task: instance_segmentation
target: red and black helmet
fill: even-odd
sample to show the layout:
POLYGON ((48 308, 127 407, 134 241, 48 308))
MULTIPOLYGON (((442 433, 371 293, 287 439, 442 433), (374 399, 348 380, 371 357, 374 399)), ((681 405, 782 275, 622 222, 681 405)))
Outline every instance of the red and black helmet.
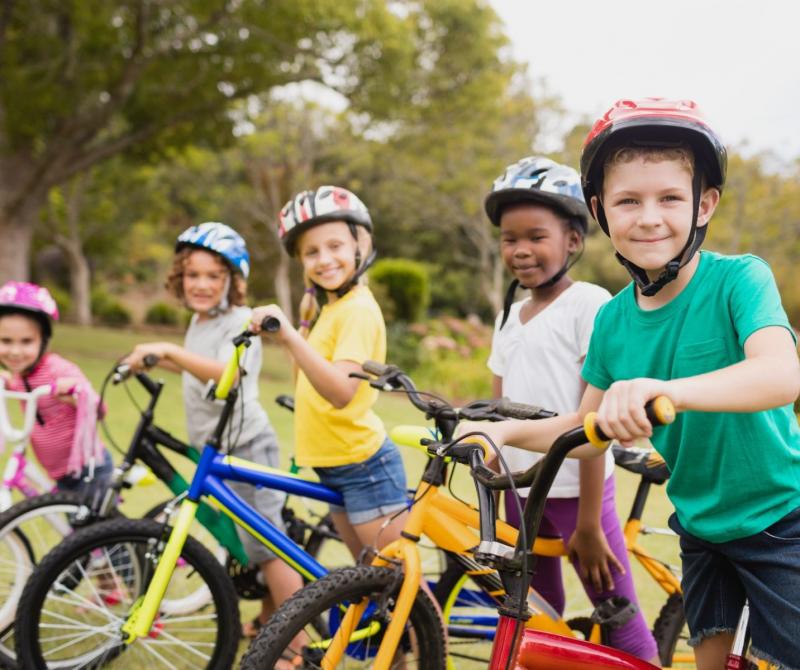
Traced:
MULTIPOLYGON (((585 140, 580 161, 582 184, 585 199, 588 205, 592 196, 600 196, 603 176, 603 165, 610 152, 623 146, 670 147, 685 142, 692 148, 695 158, 695 169, 705 175, 707 186, 712 186, 722 191, 726 177, 727 153, 724 145, 718 135, 710 126, 695 102, 688 100, 671 100, 659 98, 646 98, 638 100, 619 100, 599 119, 595 122, 585 140)), ((601 221, 601 226, 608 231, 601 221)))

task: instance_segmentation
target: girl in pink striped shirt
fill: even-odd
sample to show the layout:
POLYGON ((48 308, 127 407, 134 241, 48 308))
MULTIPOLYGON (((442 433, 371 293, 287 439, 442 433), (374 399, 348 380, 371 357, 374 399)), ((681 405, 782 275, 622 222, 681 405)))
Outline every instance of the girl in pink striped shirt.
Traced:
POLYGON ((112 470, 111 457, 96 433, 96 420, 104 410, 88 379, 76 365, 53 353, 47 353, 47 346, 52 333, 52 323, 58 319, 58 309, 46 288, 23 282, 8 282, 0 288, 0 364, 4 369, 1 373, 9 390, 26 391, 45 385, 51 386, 51 393, 39 399, 36 422, 30 438, 36 457, 61 490, 75 490, 92 495, 106 489, 112 470))

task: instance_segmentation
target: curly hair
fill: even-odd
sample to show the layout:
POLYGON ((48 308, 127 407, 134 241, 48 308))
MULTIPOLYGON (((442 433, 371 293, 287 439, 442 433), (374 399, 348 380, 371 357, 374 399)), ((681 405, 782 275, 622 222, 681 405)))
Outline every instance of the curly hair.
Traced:
POLYGON ((241 306, 246 304, 247 283, 240 273, 232 271, 231 267, 223 257, 207 250, 189 247, 185 247, 175 254, 170 272, 165 283, 165 288, 180 301, 184 301, 183 279, 186 262, 191 254, 196 251, 203 251, 217 258, 231 275, 231 280, 228 295, 228 301, 231 306, 241 306))

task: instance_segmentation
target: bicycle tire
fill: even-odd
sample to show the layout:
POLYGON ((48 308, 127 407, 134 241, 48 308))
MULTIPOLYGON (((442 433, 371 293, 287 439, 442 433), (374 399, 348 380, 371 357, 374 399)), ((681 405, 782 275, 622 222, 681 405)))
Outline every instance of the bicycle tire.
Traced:
POLYGON ((211 553, 192 537, 188 537, 180 556, 192 569, 181 573, 182 580, 174 577, 167 586, 166 599, 185 589, 196 589, 198 580, 205 584, 211 595, 210 603, 200 612, 190 616, 159 615, 148 636, 126 643, 120 627, 129 615, 131 606, 145 590, 170 529, 153 521, 143 520, 115 519, 97 523, 72 535, 43 559, 29 579, 19 603, 16 642, 16 653, 22 670, 93 668, 107 665, 119 668, 144 667, 155 670, 161 661, 170 668, 207 668, 211 670, 228 670, 235 659, 240 632, 240 623, 236 595, 226 573, 211 553), (114 601, 106 597, 114 592, 114 601))
POLYGON ((661 609, 653 627, 653 633, 658 649, 659 656, 662 666, 667 667, 671 666, 676 649, 681 639, 688 637, 685 633, 686 620, 683 605, 683 597, 681 593, 672 593, 661 609))
MULTIPOLYGON (((311 639, 329 634, 327 630, 320 631, 320 619, 334 625, 342 604, 367 598, 379 598, 379 606, 367 609, 380 629, 387 622, 385 607, 390 605, 400 586, 402 573, 394 569, 365 566, 357 566, 338 569, 303 588, 283 604, 262 629, 242 659, 240 670, 259 670, 272 667, 283 657, 297 635, 304 629, 311 639), (314 630, 306 630, 310 624, 314 630)), ((436 605, 425 590, 419 590, 410 614, 409 623, 401 643, 412 659, 405 659, 405 667, 423 667, 427 670, 444 670, 446 666, 444 632, 436 605)), ((375 633, 351 644, 343 660, 349 668, 369 667, 380 640, 380 633, 375 633)), ((319 667, 319 646, 308 644, 301 649, 291 649, 290 656, 296 652, 304 657, 304 668, 319 667)))
POLYGON ((22 500, 0 514, 0 667, 15 667, 16 655, 14 648, 14 624, 16 617, 17 605, 25 584, 35 565, 54 547, 64 539, 62 533, 47 518, 63 517, 64 525, 69 526, 68 517, 88 508, 85 504, 83 496, 74 492, 54 492, 22 500), (38 527, 42 521, 48 525, 44 528, 38 527))
POLYGON ((433 589, 434 595, 442 610, 448 632, 448 653, 451 658, 467 661, 476 661, 488 665, 498 617, 497 606, 501 604, 499 600, 489 594, 503 591, 503 585, 496 573, 479 573, 468 576, 464 567, 448 552, 446 567, 433 589), (494 623, 478 624, 473 621, 485 617, 492 619, 494 623))

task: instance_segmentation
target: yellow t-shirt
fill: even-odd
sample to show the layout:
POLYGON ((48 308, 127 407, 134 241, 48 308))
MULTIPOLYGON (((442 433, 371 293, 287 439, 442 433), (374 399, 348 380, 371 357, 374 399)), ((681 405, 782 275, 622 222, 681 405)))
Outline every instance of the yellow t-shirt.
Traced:
MULTIPOLYGON (((318 393, 301 370, 298 374, 295 393, 295 443, 296 461, 300 466, 331 467, 362 462, 374 454, 385 440, 386 432, 382 422, 372 409, 379 393, 365 382, 360 384, 354 397, 346 407, 338 410, 318 393)), ((357 286, 335 302, 324 306, 308 338, 309 344, 327 360, 333 362, 345 360, 362 364, 366 359, 385 363, 386 349, 386 336, 385 325, 380 308, 367 286, 357 286)))

